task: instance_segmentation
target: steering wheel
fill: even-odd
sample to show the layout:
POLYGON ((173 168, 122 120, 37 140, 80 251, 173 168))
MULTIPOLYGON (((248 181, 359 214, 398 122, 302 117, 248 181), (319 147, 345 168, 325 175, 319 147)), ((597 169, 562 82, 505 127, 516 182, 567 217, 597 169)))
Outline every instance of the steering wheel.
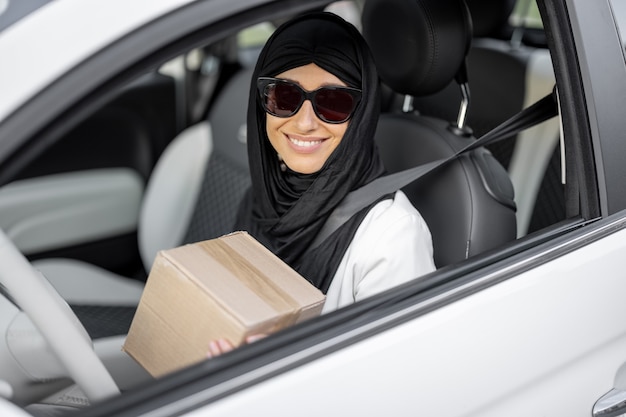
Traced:
POLYGON ((35 269, 0 228, 0 281, 19 307, 27 314, 46 340, 54 353, 68 372, 70 377, 77 383, 89 400, 93 402, 119 394, 119 390, 111 375, 93 349, 92 343, 85 329, 69 306, 44 276, 35 269))

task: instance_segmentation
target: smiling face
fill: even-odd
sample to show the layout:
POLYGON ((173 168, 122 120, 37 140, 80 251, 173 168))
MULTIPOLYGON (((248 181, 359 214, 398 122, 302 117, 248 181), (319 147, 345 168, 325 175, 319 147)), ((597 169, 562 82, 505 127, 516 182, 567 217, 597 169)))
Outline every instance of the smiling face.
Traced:
MULTIPOLYGON (((307 174, 315 173, 320 170, 328 158, 341 141, 348 126, 349 121, 337 124, 326 123, 317 117, 310 101, 305 100, 298 112, 291 117, 281 118, 267 114, 266 121, 266 128, 268 137, 273 147, 290 169, 298 173, 307 174)), ((314 64, 310 64, 294 68, 279 74, 275 77, 298 83, 304 90, 311 91, 323 86, 347 86, 339 78, 314 64)))

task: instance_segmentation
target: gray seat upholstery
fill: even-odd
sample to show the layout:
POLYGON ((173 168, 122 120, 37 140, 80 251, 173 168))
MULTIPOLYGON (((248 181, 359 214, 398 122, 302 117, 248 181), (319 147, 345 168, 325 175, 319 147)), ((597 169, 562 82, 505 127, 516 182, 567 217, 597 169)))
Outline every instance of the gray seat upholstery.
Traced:
MULTIPOLYGON (((201 122, 185 130, 172 141, 159 160, 148 183, 142 204, 138 228, 138 242, 145 269, 149 271, 158 250, 171 248, 189 242, 213 238, 232 231, 237 207, 250 182, 247 165, 247 149, 245 143, 245 121, 251 70, 245 69, 234 75, 222 91, 207 122, 201 122)), ((85 262, 69 259, 54 258, 34 261, 34 267, 41 271, 73 309, 94 341, 94 347, 121 388, 148 376, 120 349, 143 291, 143 283, 135 279, 124 277, 85 262)))
POLYGON ((214 149, 209 159, 202 187, 200 191, 195 209, 187 228, 183 243, 189 243, 209 239, 231 232, 234 224, 237 207, 250 183, 248 165, 246 139, 246 115, 252 68, 245 68, 234 75, 227 84, 215 103, 209 116, 211 126, 214 149))
MULTIPOLYGON (((363 14, 364 35, 370 45, 383 82, 395 92, 403 96, 419 97, 439 92, 455 78, 462 80, 464 61, 471 37, 471 19, 463 1, 371 0, 367 0, 363 14), (414 55, 406 54, 413 49, 414 55)), ((495 247, 516 237, 516 225, 513 187, 506 172, 488 150, 479 148, 403 189, 429 225, 433 238, 435 262, 438 267, 454 263, 495 247)), ((393 172, 449 156, 475 139, 470 133, 444 119, 421 115, 411 111, 406 112, 393 111, 382 114, 377 128, 376 139, 386 166, 393 172)), ((449 104, 459 108, 460 100, 454 99, 449 104)))

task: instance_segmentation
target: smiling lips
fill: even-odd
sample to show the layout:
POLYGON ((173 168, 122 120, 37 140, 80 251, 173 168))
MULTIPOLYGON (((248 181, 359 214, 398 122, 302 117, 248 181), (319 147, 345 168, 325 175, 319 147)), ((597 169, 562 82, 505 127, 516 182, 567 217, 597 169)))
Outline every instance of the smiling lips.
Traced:
POLYGON ((320 145, 323 141, 322 139, 308 140, 304 140, 296 138, 290 136, 286 136, 290 144, 294 145, 295 148, 303 148, 308 150, 312 150, 320 145))

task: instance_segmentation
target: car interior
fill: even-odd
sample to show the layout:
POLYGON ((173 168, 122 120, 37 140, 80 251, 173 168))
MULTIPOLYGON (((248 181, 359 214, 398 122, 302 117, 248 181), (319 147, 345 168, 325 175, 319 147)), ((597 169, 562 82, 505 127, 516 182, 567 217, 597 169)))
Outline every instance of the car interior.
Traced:
MULTIPOLYGON (((0 185, 0 228, 55 289, 85 329, 98 357, 122 393, 152 378, 120 349, 129 327, 156 254, 160 250, 229 234, 239 202, 250 183, 246 147, 246 108, 253 66, 264 41, 281 21, 267 21, 238 32, 221 41, 192 49, 126 85, 106 104, 47 143, 36 144, 39 155, 18 172, 3 176, 0 185)), ((370 0, 334 2, 327 9, 344 16, 362 31, 375 56, 384 90, 376 139, 387 169, 392 173, 451 155, 518 112, 552 92, 555 85, 550 56, 540 29, 525 28, 530 1, 435 1, 370 0), (402 28, 402 39, 384 28, 391 22, 402 28), (438 49, 424 38, 440 39, 446 48, 438 49), (413 45, 419 45, 411 54, 399 54, 413 45)), ((403 189, 431 227, 437 268, 451 268, 471 257, 489 252, 565 220, 565 211, 559 119, 553 118, 504 141, 463 154, 441 171, 434 171, 403 189)), ((1 377, 11 385, 11 400, 21 405, 51 403, 66 407, 84 406, 89 401, 72 384, 72 377, 47 346, 45 339, 4 291, 0 299, 5 339, 0 345, 1 377)))

